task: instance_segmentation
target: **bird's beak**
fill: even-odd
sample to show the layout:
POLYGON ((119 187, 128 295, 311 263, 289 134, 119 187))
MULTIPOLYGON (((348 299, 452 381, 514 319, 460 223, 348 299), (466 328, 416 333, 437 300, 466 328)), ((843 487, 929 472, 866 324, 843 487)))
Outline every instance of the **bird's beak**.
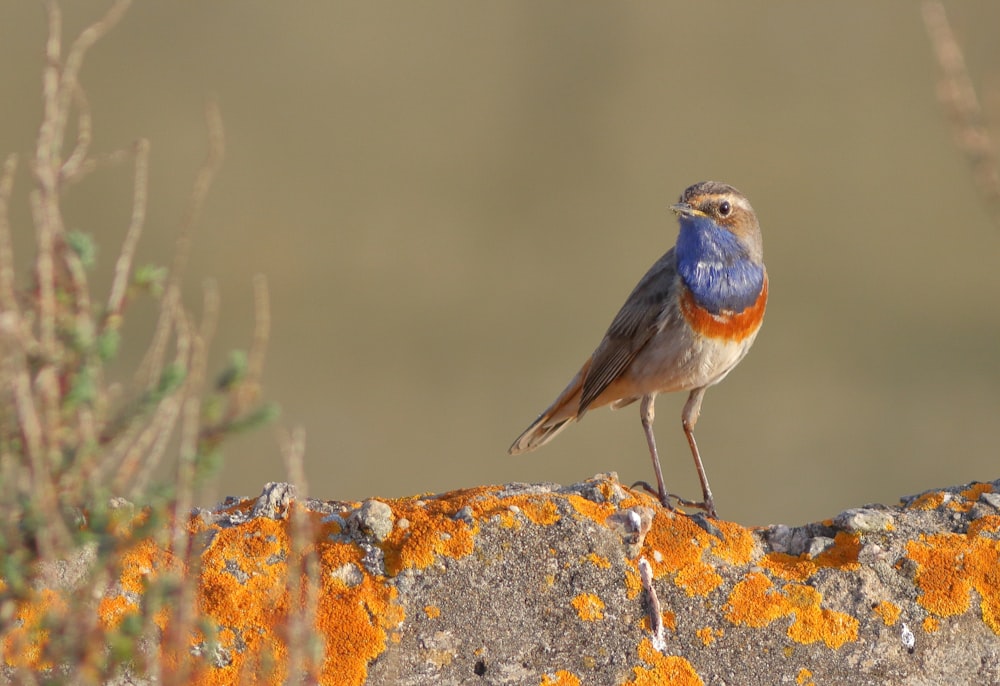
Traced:
POLYGON ((704 214, 704 213, 696 209, 687 203, 681 202, 672 205, 670 209, 677 214, 683 216, 691 217, 704 214))

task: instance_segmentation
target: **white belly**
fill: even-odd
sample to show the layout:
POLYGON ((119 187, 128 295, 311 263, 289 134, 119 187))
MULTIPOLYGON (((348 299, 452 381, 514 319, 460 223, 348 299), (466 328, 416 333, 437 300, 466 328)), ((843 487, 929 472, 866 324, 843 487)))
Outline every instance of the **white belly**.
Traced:
POLYGON ((696 334, 686 327, 680 332, 671 329, 669 337, 660 332, 640 351, 626 373, 643 394, 683 391, 714 385, 719 382, 734 368, 750 349, 756 334, 738 342, 709 338, 696 334))

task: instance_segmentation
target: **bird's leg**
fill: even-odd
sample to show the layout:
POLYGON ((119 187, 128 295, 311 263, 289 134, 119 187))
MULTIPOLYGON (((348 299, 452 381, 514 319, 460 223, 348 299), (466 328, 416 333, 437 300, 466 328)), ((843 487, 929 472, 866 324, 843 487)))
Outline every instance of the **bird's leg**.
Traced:
POLYGON ((699 417, 701 405, 706 387, 692 390, 682 412, 682 426, 690 447, 703 493, 703 502, 697 506, 702 507, 710 517, 717 518, 714 501, 706 474, 695 439, 693 431, 699 417))
POLYGON ((653 431, 655 393, 643 396, 640 408, 641 420, 652 460, 658 488, 658 495, 663 506, 672 510, 669 500, 670 495, 666 490, 663 479, 653 431))

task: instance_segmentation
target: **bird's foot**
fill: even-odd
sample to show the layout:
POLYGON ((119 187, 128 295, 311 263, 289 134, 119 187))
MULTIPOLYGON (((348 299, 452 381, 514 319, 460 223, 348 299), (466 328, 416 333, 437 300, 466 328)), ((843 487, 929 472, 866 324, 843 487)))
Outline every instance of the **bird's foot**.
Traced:
POLYGON ((718 518, 716 510, 715 511, 714 501, 710 500, 698 502, 686 500, 676 495, 668 494, 671 497, 680 505, 684 507, 693 508, 702 510, 711 518, 716 519, 718 518))
POLYGON ((682 507, 698 509, 703 510, 710 517, 714 519, 718 518, 714 505, 714 500, 703 501, 699 502, 688 500, 678 495, 667 492, 661 493, 647 482, 641 480, 632 484, 632 488, 640 487, 647 492, 657 496, 664 507, 669 510, 674 510, 671 500, 675 502, 682 507))
POLYGON ((662 506, 669 510, 674 510, 669 500, 673 497, 671 493, 661 493, 658 489, 651 486, 648 482, 640 480, 632 484, 631 487, 634 488, 639 487, 651 494, 657 496, 662 506))

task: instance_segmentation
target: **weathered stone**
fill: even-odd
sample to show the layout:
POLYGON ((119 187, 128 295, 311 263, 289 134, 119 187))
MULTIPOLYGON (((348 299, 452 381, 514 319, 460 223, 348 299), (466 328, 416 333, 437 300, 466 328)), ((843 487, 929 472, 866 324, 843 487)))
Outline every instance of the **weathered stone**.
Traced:
MULTIPOLYGON (((1000 684, 1000 518, 987 495, 1000 492, 1000 482, 929 491, 891 508, 871 507, 849 510, 825 523, 755 529, 666 510, 650 495, 625 488, 611 476, 568 487, 517 485, 471 489, 433 496, 352 503, 322 503, 269 497, 228 502, 226 515, 191 517, 192 545, 203 545, 198 591, 204 620, 224 628, 212 650, 199 638, 185 655, 163 655, 163 661, 198 660, 206 683, 235 683, 252 666, 301 647, 284 643, 289 623, 307 616, 310 635, 322 641, 323 661, 303 663, 323 684, 741 684, 1000 684)), ((114 624, 123 607, 138 607, 144 582, 155 578, 169 553, 147 546, 126 550, 121 575, 100 604, 101 621, 114 624)), ((260 683, 279 682, 278 676, 259 675, 260 683)))

